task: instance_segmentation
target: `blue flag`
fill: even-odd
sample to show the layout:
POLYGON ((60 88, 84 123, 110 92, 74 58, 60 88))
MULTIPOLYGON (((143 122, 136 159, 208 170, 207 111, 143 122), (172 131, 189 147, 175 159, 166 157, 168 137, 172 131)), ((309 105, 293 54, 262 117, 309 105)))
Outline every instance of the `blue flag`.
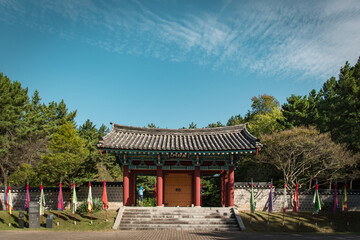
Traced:
POLYGON ((273 209, 273 184, 271 184, 270 189, 269 198, 268 202, 269 200, 268 208, 268 212, 271 213, 272 213, 273 209))
POLYGON ((7 206, 7 195, 8 191, 6 185, 5 187, 5 193, 4 198, 4 202, 7 206))

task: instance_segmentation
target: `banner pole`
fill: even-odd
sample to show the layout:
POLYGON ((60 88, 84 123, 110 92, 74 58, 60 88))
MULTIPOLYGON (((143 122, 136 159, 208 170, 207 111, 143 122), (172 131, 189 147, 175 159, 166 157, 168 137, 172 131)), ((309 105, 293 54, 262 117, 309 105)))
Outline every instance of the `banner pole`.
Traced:
POLYGON ((282 224, 284 227, 284 220, 285 214, 285 210, 283 210, 283 219, 282 224))
MULTIPOLYGON (((250 214, 250 224, 252 224, 252 213, 251 206, 250 207, 250 211, 251 209, 250 214)), ((251 186, 253 189, 253 178, 251 178, 251 186)), ((252 188, 251 190, 253 190, 252 188)), ((251 205, 251 203, 249 204, 251 205)))

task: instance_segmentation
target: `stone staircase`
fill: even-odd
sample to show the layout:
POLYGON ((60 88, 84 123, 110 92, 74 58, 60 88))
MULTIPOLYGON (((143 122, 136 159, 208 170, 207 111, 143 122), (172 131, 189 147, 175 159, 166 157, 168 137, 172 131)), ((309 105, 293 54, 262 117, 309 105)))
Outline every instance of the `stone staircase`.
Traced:
POLYGON ((164 230, 168 229, 185 230, 216 231, 239 231, 240 229, 236 218, 232 208, 211 208, 177 207, 125 207, 122 214, 120 224, 118 228, 120 230, 164 230))

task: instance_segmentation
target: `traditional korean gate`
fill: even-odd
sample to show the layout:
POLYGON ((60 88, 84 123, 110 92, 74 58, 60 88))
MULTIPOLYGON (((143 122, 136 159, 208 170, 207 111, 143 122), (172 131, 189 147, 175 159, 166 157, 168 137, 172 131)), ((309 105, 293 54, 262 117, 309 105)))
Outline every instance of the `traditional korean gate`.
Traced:
POLYGON ((173 206, 190 207, 192 204, 192 175, 190 174, 184 173, 186 174, 178 173, 171 173, 165 175, 164 188, 164 202, 165 206, 173 206))

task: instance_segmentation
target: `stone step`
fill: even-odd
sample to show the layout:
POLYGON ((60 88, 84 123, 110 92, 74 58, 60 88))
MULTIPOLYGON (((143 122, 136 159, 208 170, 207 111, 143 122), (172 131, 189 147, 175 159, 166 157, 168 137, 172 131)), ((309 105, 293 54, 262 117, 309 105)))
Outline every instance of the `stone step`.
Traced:
POLYGON ((186 227, 188 226, 182 226, 176 227, 172 226, 168 227, 160 226, 162 227, 144 226, 134 226, 130 227, 125 226, 121 226, 120 228, 119 226, 119 230, 170 230, 168 229, 175 230, 195 231, 201 231, 199 230, 206 231, 239 231, 239 229, 236 225, 236 227, 220 226, 198 226, 196 227, 192 226, 186 227))
POLYGON ((204 214, 202 215, 211 214, 217 214, 222 215, 227 214, 231 214, 233 213, 229 211, 219 212, 211 211, 213 212, 198 212, 200 211, 191 212, 183 211, 185 212, 177 211, 138 211, 128 210, 126 208, 124 212, 128 213, 137 214, 204 214))
POLYGON ((240 231, 235 216, 229 208, 189 208, 167 207, 156 208, 136 207, 126 207, 123 214, 119 228, 121 230, 161 230, 166 229, 183 230, 228 231, 240 231))
POLYGON ((155 219, 151 220, 138 220, 140 219, 132 220, 127 220, 127 219, 121 221, 121 224, 237 224, 237 223, 236 219, 232 219, 228 221, 186 221, 178 221, 180 220, 174 221, 167 221, 155 219))
POLYGON ((119 228, 120 227, 133 227, 137 228, 142 227, 155 227, 174 228, 180 227, 189 228, 201 228, 205 226, 207 227, 214 228, 224 227, 225 228, 230 227, 235 228, 239 228, 237 224, 198 224, 200 225, 188 224, 178 223, 172 224, 154 223, 155 224, 145 223, 133 223, 131 224, 120 224, 119 228))
POLYGON ((130 207, 126 207, 126 211, 143 212, 185 212, 230 212, 230 209, 224 208, 215 209, 197 208, 190 208, 192 207, 186 208, 169 208, 165 207, 161 208, 153 208, 147 207, 149 208, 130 207))
POLYGON ((142 215, 146 216, 155 215, 160 215, 175 216, 190 215, 207 216, 234 216, 234 214, 232 213, 197 213, 199 212, 191 213, 179 213, 167 212, 163 212, 155 213, 157 212, 151 213, 144 213, 130 212, 125 210, 124 213, 124 214, 131 215, 142 215))
POLYGON ((126 219, 140 219, 138 218, 147 219, 159 218, 166 219, 228 219, 235 218, 232 216, 227 217, 219 216, 191 216, 187 215, 179 216, 164 216, 154 215, 150 216, 138 215, 126 215, 126 214, 121 218, 126 219))
POLYGON ((145 213, 138 213, 124 212, 124 215, 128 215, 147 216, 152 216, 156 215, 163 216, 199 216, 218 217, 225 217, 234 216, 234 214, 215 214, 217 213, 212 214, 196 213, 151 213, 153 214, 145 213))
POLYGON ((161 215, 182 215, 186 214, 197 215, 219 215, 224 216, 233 215, 233 213, 227 212, 220 213, 214 212, 192 212, 194 213, 188 212, 136 212, 124 210, 124 214, 139 214, 150 215, 154 214, 161 215))
POLYGON ((142 221, 161 221, 165 222, 170 221, 177 221, 196 222, 203 221, 207 222, 211 221, 216 222, 230 222, 236 220, 235 218, 161 218, 157 217, 151 218, 145 218, 137 217, 131 218, 126 217, 122 218, 122 221, 137 221, 135 220, 142 221))

